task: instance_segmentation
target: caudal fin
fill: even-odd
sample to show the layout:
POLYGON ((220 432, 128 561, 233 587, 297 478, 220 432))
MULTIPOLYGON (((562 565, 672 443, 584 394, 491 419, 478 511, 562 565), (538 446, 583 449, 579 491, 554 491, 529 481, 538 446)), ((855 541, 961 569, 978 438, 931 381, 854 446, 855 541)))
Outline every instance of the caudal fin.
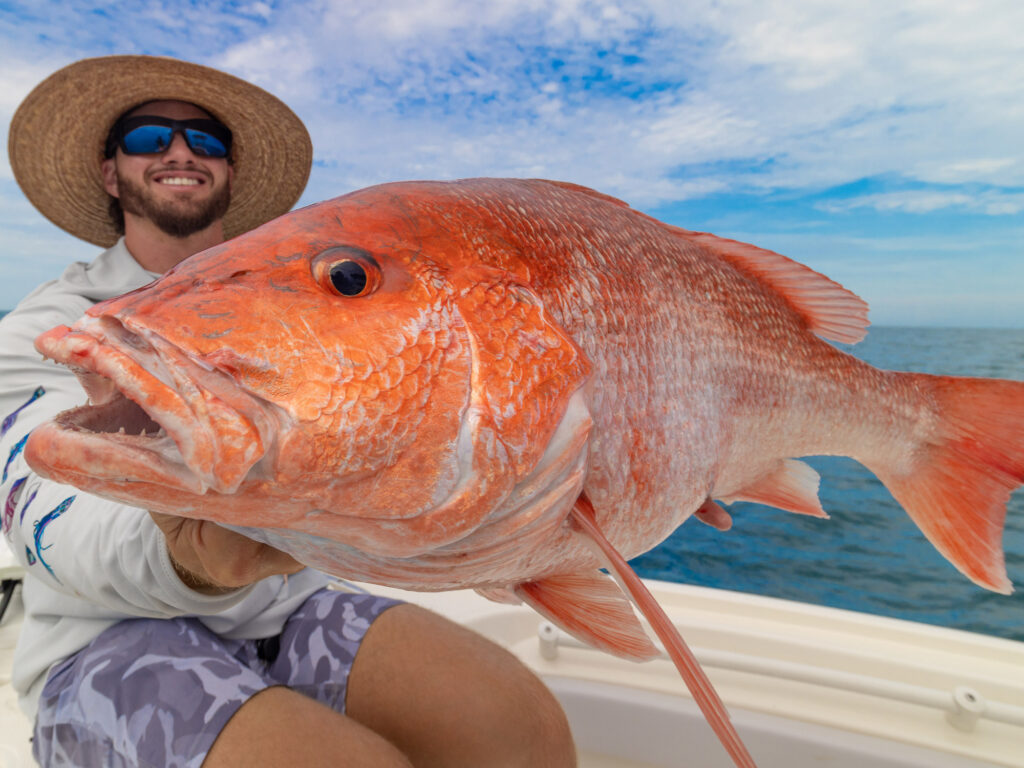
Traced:
POLYGON ((919 448, 905 473, 888 466, 870 467, 933 544, 961 572, 980 586, 1002 593, 1012 593, 1012 586, 1006 574, 1001 537, 1010 493, 1024 482, 1024 382, 907 374, 913 376, 919 389, 932 399, 938 419, 928 440, 919 448))

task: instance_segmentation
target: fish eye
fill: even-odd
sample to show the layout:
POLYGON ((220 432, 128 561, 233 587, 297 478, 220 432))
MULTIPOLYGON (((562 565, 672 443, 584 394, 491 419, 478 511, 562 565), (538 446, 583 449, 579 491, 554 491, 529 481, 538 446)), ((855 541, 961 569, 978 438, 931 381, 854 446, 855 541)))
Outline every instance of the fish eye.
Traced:
POLYGON ((331 249, 319 255, 313 262, 313 272, 321 286, 332 293, 347 298, 354 298, 368 295, 375 290, 380 280, 380 268, 370 254, 360 249, 348 247, 340 247, 331 249))
POLYGON ((368 280, 364 267, 354 260, 338 261, 329 268, 330 281, 337 292, 343 296, 354 297, 361 295, 365 290, 368 280))

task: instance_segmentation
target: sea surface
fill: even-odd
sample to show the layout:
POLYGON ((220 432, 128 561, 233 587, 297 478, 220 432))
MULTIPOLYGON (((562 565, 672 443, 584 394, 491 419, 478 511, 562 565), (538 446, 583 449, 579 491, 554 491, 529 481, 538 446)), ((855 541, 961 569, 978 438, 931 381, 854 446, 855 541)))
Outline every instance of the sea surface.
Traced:
MULTIPOLYGON (((1013 494, 1009 503, 1003 543, 1009 577, 1019 588, 1012 596, 991 593, 972 584, 939 555, 875 477, 854 460, 832 457, 810 457, 808 461, 821 475, 820 499, 831 519, 821 520, 747 503, 732 504, 733 529, 722 533, 692 518, 655 549, 631 561, 643 577, 753 593, 910 620, 1024 641, 1024 487, 1013 494)), ((1006 330, 873 327, 864 342, 840 347, 877 367, 939 374, 981 376, 1024 380, 1024 330, 1006 330)))
MULTIPOLYGON (((856 461, 833 457, 811 457, 807 460, 821 475, 820 499, 830 519, 815 519, 740 501, 730 507, 734 527, 722 533, 691 518, 655 549, 631 561, 636 571, 645 577, 739 591, 905 619, 1024 641, 1024 488, 1016 490, 1009 503, 1003 543, 1009 577, 1018 590, 1010 596, 991 593, 971 583, 938 554, 878 480, 856 461)), ((866 339, 854 346, 839 345, 846 351, 877 367, 939 374, 980 376, 1024 380, 1024 330, 1003 330, 871 327, 866 339)))

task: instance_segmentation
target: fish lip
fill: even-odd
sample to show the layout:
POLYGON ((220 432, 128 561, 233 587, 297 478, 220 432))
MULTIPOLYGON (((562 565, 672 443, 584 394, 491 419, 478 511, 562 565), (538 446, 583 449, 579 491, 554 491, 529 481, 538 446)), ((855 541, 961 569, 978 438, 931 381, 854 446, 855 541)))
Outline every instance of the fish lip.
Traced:
MULTIPOLYGON (((132 471, 116 474, 122 482, 156 482, 200 495, 211 489, 224 493, 234 492, 263 453, 239 466, 226 468, 217 462, 219 441, 209 419, 203 419, 195 401, 205 393, 198 384, 186 395, 174 380, 174 366, 190 365, 186 355, 162 340, 135 333, 115 317, 85 317, 72 328, 61 327, 43 334, 36 341, 37 350, 50 359, 69 367, 77 376, 89 396, 89 403, 60 413, 42 434, 45 438, 82 455, 103 455, 103 462, 96 461, 90 473, 93 477, 103 464, 118 464, 132 471), (143 424, 143 434, 127 435, 108 429, 93 429, 106 423, 104 412, 143 424), (151 371, 139 360, 146 360, 156 372, 151 371)), ((237 413, 237 420, 245 422, 243 415, 237 413)))
POLYGON ((91 410, 92 406, 82 406, 59 413, 52 421, 34 428, 25 451, 30 464, 40 474, 87 489, 97 481, 120 484, 143 483, 158 484, 167 488, 197 495, 205 494, 205 484, 181 459, 174 443, 163 429, 149 437, 106 432, 96 432, 83 428, 77 417, 82 411, 91 410), (49 463, 54 454, 67 455, 68 447, 76 458, 73 462, 63 461, 56 467, 49 463), (116 459, 116 470, 110 471, 111 459, 116 459), (169 452, 177 455, 177 461, 168 457, 169 452))

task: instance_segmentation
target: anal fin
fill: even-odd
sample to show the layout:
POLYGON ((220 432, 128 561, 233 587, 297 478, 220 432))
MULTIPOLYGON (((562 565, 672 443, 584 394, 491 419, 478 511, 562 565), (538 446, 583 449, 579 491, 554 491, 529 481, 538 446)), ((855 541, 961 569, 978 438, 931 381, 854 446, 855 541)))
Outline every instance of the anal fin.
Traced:
POLYGON ((738 491, 725 496, 716 496, 725 503, 744 501, 759 503, 796 513, 822 518, 829 518, 822 507, 818 495, 820 475, 805 462, 793 459, 779 460, 774 469, 738 491))
POLYGON ((588 573, 577 573, 551 576, 535 581, 519 583, 514 590, 516 595, 542 615, 576 638, 583 642, 617 656, 640 661, 656 657, 660 653, 644 631, 630 603, 610 577, 596 570, 588 573))

